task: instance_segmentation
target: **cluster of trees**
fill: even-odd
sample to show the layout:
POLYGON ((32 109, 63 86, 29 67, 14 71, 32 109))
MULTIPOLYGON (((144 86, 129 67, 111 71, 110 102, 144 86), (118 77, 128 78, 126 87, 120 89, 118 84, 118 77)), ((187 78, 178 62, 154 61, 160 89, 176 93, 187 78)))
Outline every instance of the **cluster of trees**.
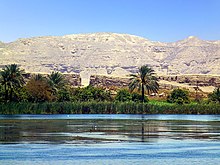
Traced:
POLYGON ((48 76, 44 76, 39 74, 32 76, 29 81, 25 82, 25 80, 23 76, 25 70, 21 70, 16 64, 11 64, 13 65, 8 65, 2 70, 0 76, 1 74, 0 81, 1 79, 0 93, 0 97, 1 101, 10 102, 30 101, 32 102, 53 101, 59 100, 60 98, 60 92, 65 90, 68 87, 65 85, 65 81, 63 75, 57 72, 53 72, 49 75, 48 76))
POLYGON ((21 101, 30 102, 49 102, 56 101, 60 102, 65 101, 78 101, 82 102, 87 101, 115 101, 126 102, 130 101, 139 102, 147 102, 148 100, 145 94, 146 91, 151 92, 156 92, 159 88, 158 81, 153 70, 147 66, 142 66, 139 71, 137 75, 131 74, 131 82, 129 85, 129 90, 124 89, 120 90, 114 98, 112 96, 109 91, 103 89, 90 86, 83 88, 72 88, 62 74, 58 72, 52 72, 50 75, 44 76, 40 74, 34 75, 26 82, 23 76, 24 74, 24 70, 21 70, 16 64, 6 65, 1 72, 0 77, 1 82, 0 85, 0 101, 9 102, 23 102, 21 101), (139 94, 141 91, 141 95, 139 94))
MULTIPOLYGON (((190 93, 186 90, 180 89, 174 89, 167 98, 167 102, 172 103, 182 104, 186 104, 190 103, 189 94, 190 93)), ((216 103, 220 103, 220 88, 218 88, 220 87, 216 88, 213 92, 208 95, 208 102, 216 103)))
MULTIPOLYGON (((54 102, 73 101, 77 102, 100 101, 112 101, 127 102, 131 101, 136 102, 148 102, 148 99, 145 94, 146 93, 154 92, 155 94, 159 89, 158 80, 153 69, 145 65, 140 68, 137 74, 131 74, 130 77, 129 89, 122 89, 118 91, 116 96, 113 98, 110 92, 100 88, 90 86, 83 88, 74 88, 70 86, 68 82, 61 73, 57 72, 53 72, 50 74, 44 76, 40 74, 34 75, 28 80, 25 81, 24 76, 24 70, 21 70, 16 64, 6 65, 0 73, 0 102, 54 102)), ((189 92, 181 89, 174 89, 167 98, 167 102, 182 104, 190 102, 189 97, 189 92)), ((213 93, 209 95, 209 100, 215 102, 220 102, 220 91, 218 87, 213 93)))
POLYGON ((102 89, 89 86, 85 88, 72 88, 62 74, 58 72, 53 72, 46 76, 39 74, 33 75, 29 80, 25 81, 24 76, 24 70, 22 70, 15 64, 5 66, 1 72, 0 77, 0 101, 5 102, 44 102, 49 101, 47 102, 52 102, 59 101, 57 102, 70 101, 90 101, 94 100, 99 101, 110 101, 112 100, 111 96, 109 92, 102 89))

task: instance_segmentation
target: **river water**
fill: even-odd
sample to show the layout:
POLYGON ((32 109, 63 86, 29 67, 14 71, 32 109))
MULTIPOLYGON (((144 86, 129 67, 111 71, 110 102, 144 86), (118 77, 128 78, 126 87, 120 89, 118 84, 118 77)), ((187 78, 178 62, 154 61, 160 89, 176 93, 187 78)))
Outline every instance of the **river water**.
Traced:
POLYGON ((168 164, 219 164, 220 160, 220 115, 0 115, 0 164, 29 164, 33 165, 44 164, 122 164, 168 164))

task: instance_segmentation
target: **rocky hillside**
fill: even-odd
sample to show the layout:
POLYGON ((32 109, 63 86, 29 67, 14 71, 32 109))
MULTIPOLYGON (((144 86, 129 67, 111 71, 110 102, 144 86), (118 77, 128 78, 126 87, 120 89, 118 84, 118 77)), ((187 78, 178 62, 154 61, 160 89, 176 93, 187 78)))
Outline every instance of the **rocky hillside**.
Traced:
POLYGON ((195 37, 191 36, 186 39, 172 43, 153 42, 143 38, 127 34, 105 33, 95 33, 91 34, 78 34, 62 36, 50 36, 22 39, 9 43, 0 43, 0 65, 3 66, 7 64, 16 63, 20 65, 28 72, 40 72, 47 73, 53 70, 59 71, 65 73, 78 73, 82 76, 82 81, 88 82, 89 76, 98 74, 123 77, 132 72, 136 72, 138 67, 144 64, 148 64, 154 68, 158 74, 166 75, 179 74, 220 74, 220 41, 207 41, 201 40, 195 37))

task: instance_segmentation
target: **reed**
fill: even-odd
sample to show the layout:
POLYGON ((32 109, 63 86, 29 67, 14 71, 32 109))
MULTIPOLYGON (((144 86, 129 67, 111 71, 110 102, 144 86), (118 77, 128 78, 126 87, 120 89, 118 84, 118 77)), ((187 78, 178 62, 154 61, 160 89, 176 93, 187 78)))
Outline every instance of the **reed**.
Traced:
POLYGON ((209 104, 201 103, 202 104, 194 103, 180 105, 159 101, 151 101, 148 103, 124 102, 98 102, 92 101, 90 102, 54 102, 34 103, 24 102, 16 103, 10 102, 12 103, 0 103, 0 114, 58 114, 143 114, 200 114, 220 114, 220 104, 216 104, 212 103, 209 104))

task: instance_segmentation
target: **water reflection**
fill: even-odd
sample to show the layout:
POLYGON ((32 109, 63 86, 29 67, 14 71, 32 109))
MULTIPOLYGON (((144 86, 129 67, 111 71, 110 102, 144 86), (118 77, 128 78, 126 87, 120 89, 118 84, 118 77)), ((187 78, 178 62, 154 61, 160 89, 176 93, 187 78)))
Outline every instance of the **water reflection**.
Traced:
MULTIPOLYGON (((112 118, 94 118, 94 119, 86 117, 86 118, 75 119, 75 118, 70 119, 67 117, 59 119, 55 118, 55 119, 36 116, 33 118, 24 118, 24 116, 8 117, 1 117, 0 122, 0 143, 66 143, 86 143, 121 142, 155 142, 166 139, 191 139, 214 140, 220 140, 220 132, 219 119, 210 121, 206 120, 196 121, 198 120, 186 120, 181 117, 178 121, 176 116, 175 120, 167 119, 167 116, 159 116, 152 117, 146 116, 142 116, 131 118, 131 114, 129 117, 116 119, 112 118)), ((189 114, 188 118, 192 118, 189 114)))

